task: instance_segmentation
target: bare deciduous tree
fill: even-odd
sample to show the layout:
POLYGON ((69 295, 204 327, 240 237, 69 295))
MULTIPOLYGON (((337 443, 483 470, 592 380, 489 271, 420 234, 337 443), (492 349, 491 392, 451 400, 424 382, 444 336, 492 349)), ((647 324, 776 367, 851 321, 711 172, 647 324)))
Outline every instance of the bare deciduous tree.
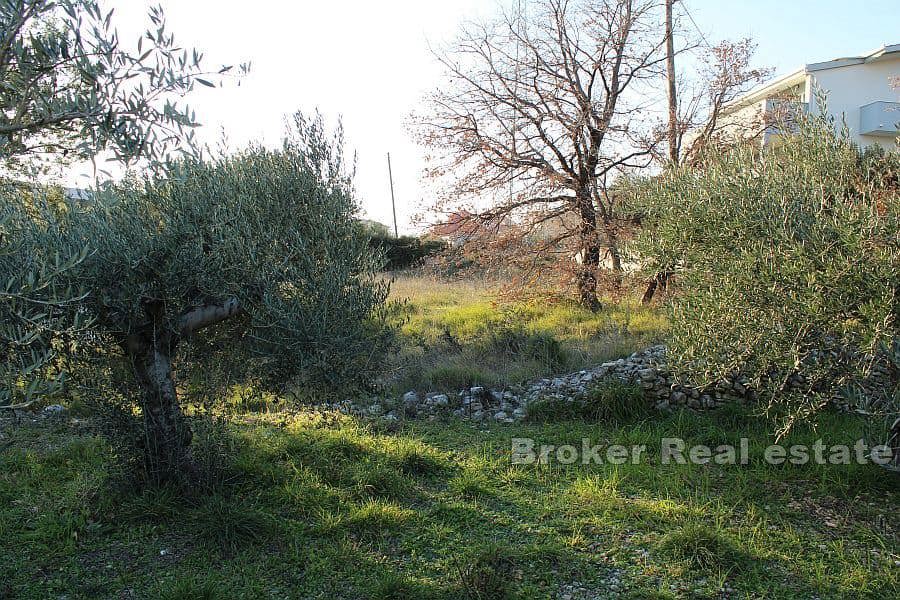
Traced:
POLYGON ((578 255, 575 278, 581 303, 595 312, 601 308, 597 295, 597 278, 604 250, 615 270, 621 271, 618 238, 617 200, 609 187, 617 174, 651 164, 660 138, 641 111, 655 102, 647 92, 660 83, 665 58, 661 3, 651 0, 542 0, 530 4, 531 14, 505 13, 496 23, 468 25, 450 50, 437 55, 448 74, 448 84, 430 94, 428 113, 413 118, 422 143, 434 153, 428 174, 453 180, 443 205, 465 199, 488 207, 474 212, 472 217, 488 223, 511 217, 533 228, 561 216, 567 224, 548 241, 550 246, 572 245, 569 256, 578 255))
POLYGON ((771 69, 752 66, 752 59, 757 46, 749 37, 736 41, 722 41, 714 46, 707 47, 700 57, 699 79, 691 96, 680 108, 677 136, 681 157, 684 162, 695 162, 708 146, 737 140, 757 139, 770 123, 773 115, 754 115, 739 124, 731 121, 723 121, 723 115, 727 108, 752 88, 766 80, 772 73, 771 69))

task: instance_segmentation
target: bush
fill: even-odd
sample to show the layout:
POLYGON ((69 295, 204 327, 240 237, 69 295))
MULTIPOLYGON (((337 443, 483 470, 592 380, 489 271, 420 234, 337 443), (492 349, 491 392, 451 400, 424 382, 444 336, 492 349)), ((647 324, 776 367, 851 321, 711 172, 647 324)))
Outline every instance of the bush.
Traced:
POLYGON ((370 247, 380 250, 383 254, 385 262, 384 270, 397 270, 406 269, 420 264, 425 258, 439 253, 446 249, 447 245, 443 242, 438 240, 422 239, 411 236, 396 237, 375 233, 370 238, 370 247))
POLYGON ((850 142, 846 131, 835 134, 832 122, 821 116, 803 117, 796 135, 785 137, 781 144, 762 151, 746 145, 707 158, 701 169, 676 168, 645 185, 639 195, 647 216, 637 249, 652 264, 678 264, 682 294, 672 305, 670 359, 699 384, 714 382, 740 371, 749 376, 777 414, 784 416, 784 428, 824 406, 832 394, 866 378, 883 346, 897 339, 900 196, 898 154, 871 149, 861 151, 850 142))

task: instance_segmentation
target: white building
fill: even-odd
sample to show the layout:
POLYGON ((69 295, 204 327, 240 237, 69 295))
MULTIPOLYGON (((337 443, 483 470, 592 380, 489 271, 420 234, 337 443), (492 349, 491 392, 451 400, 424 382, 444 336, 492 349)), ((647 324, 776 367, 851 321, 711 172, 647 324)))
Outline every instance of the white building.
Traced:
POLYGON ((773 115, 786 102, 799 106, 801 110, 817 113, 821 110, 817 103, 816 90, 820 89, 827 94, 827 114, 833 116, 838 127, 846 123, 853 141, 861 147, 877 144, 887 149, 897 149, 898 126, 900 115, 900 43, 882 47, 865 55, 809 64, 800 69, 753 90, 724 109, 720 120, 726 132, 731 129, 731 137, 745 137, 751 133, 762 134, 762 144, 770 143, 782 133, 775 127, 760 126, 765 115, 773 115))

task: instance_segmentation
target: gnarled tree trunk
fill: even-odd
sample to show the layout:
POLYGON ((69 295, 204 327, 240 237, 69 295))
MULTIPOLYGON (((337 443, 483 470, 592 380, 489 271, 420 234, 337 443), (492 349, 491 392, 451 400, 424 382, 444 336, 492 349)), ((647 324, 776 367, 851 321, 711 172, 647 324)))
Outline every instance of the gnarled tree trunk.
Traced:
POLYGON ((190 451, 192 433, 183 416, 178 400, 172 368, 172 349, 146 344, 141 353, 132 357, 136 378, 142 389, 141 402, 145 432, 145 453, 149 473, 157 482, 170 481, 192 476, 196 470, 190 451))
POLYGON ((231 299, 219 304, 201 304, 185 311, 172 323, 165 318, 165 309, 161 302, 150 300, 142 301, 148 320, 136 328, 139 332, 128 336, 125 347, 132 364, 136 379, 141 388, 141 409, 143 414, 145 438, 145 456, 149 474, 157 483, 166 482, 189 483, 196 479, 197 469, 191 450, 192 433, 179 404, 174 377, 173 360, 178 342, 202 329, 244 312, 236 299, 231 299))
POLYGON ((623 270, 621 254, 619 248, 618 232, 616 223, 610 218, 608 214, 604 214, 603 223, 605 233, 606 243, 610 259, 612 272, 614 277, 614 284, 617 288, 621 287, 623 274, 623 270))

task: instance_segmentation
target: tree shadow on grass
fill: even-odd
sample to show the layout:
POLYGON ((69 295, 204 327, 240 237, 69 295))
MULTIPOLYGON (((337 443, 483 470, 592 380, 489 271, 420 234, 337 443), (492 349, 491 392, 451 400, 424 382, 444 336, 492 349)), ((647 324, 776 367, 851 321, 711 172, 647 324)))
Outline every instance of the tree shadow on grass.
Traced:
MULTIPOLYGON (((773 521, 741 515, 749 511, 764 515, 765 496, 745 493, 772 480, 776 473, 754 464, 742 471, 742 482, 727 476, 719 483, 714 468, 640 465, 628 470, 605 466, 537 472, 511 471, 505 454, 496 452, 513 435, 543 431, 574 436, 597 431, 597 425, 571 423, 544 427, 501 427, 467 439, 471 446, 459 447, 459 435, 447 436, 446 427, 420 427, 394 435, 381 435, 352 422, 335 427, 239 427, 235 467, 240 475, 226 489, 185 504, 162 491, 135 494, 114 506, 103 527, 51 551, 58 574, 46 560, 25 564, 25 571, 13 585, 44 585, 54 576, 65 583, 57 585, 96 596, 117 593, 126 587, 154 597, 178 597, 194 590, 198 597, 300 595, 331 590, 334 598, 464 598, 467 591, 466 573, 476 581, 492 582, 491 567, 504 574, 505 593, 527 597, 552 597, 565 582, 577 581, 601 590, 604 572, 619 569, 625 586, 650 591, 657 585, 627 567, 640 560, 639 548, 648 548, 650 565, 669 580, 725 577, 738 590, 776 590, 786 576, 798 597, 823 592, 823 579, 744 544, 752 532, 762 535, 773 521), (86 552, 118 566, 120 579, 89 575, 70 565, 86 552), (691 535, 690 526, 716 516, 726 520, 708 536, 691 535), (496 564, 479 562, 499 547, 510 559, 496 564), (598 555, 609 550, 618 551, 619 562, 607 562, 598 555), (115 550, 126 539, 127 552, 115 550)), ((654 424, 641 423, 640 436, 656 436, 675 430, 698 439, 708 438, 714 426, 733 434, 727 423, 690 423, 673 418, 654 424)), ((79 478, 79 456, 67 468, 67 477, 79 478)), ((869 584, 887 590, 891 582, 883 574, 869 584)), ((39 468, 20 472, 20 477, 38 477, 43 471, 39 468)), ((60 487, 61 494, 75 494, 77 486, 60 487)), ((96 466, 96 456, 82 466, 96 466)))

